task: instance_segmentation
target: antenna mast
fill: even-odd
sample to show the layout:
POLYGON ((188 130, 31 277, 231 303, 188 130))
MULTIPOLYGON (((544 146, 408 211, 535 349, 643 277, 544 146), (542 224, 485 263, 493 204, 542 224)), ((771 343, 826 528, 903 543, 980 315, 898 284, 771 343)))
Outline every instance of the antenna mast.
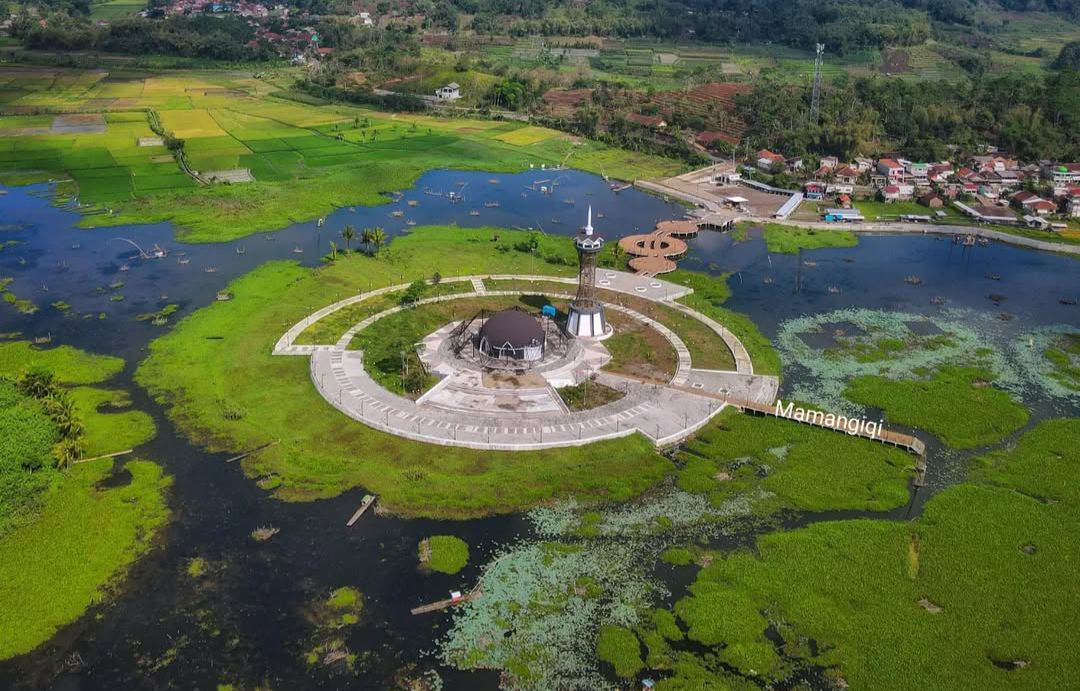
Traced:
POLYGON ((815 70, 809 121, 811 125, 817 125, 819 121, 819 112, 823 53, 826 45, 818 43, 816 46, 816 55, 815 70))

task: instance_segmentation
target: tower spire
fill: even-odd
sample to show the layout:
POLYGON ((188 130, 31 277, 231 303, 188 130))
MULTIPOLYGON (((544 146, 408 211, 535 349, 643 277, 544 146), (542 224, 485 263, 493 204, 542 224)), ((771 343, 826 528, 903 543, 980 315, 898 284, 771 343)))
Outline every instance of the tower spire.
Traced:
POLYGON ((584 229, 586 236, 591 236, 593 233, 593 227, 591 222, 592 214, 592 209, 590 203, 588 210, 588 217, 587 224, 584 229))

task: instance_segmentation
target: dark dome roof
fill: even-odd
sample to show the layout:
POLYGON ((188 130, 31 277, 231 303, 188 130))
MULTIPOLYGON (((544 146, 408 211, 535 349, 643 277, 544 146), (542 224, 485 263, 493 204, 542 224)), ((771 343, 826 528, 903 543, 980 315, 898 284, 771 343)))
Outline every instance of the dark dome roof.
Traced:
POLYGON ((498 312, 484 323, 480 331, 481 340, 486 338, 492 347, 500 348, 508 343, 515 349, 523 348, 535 342, 544 343, 544 331, 536 319, 524 311, 512 308, 498 312))

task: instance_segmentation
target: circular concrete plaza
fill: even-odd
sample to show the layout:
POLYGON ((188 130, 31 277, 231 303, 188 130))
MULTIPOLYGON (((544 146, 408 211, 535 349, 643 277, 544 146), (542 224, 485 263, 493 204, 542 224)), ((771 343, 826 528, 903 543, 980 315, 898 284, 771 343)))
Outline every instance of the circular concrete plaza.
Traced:
MULTIPOLYGON (((597 271, 597 287, 664 305, 706 325, 717 337, 717 346, 729 348, 737 367, 729 372, 695 368, 688 347, 673 329, 627 305, 607 303, 604 308, 657 330, 677 353, 677 369, 667 382, 646 381, 602 370, 612 357, 600 339, 571 339, 528 368, 495 370, 481 365, 462 344, 459 321, 450 322, 426 337, 418 353, 429 371, 439 381, 415 400, 392 392, 379 384, 365 371, 362 351, 348 349, 357 334, 389 315, 411 307, 391 307, 349 327, 335 342, 300 345, 295 342, 312 325, 343 308, 382 294, 406 289, 403 284, 356 295, 322 308, 291 327, 275 344, 274 355, 309 357, 311 381, 323 397, 345 415, 374 429, 426 443, 492 450, 526 450, 580 445, 637 433, 644 434, 660 447, 681 442, 729 404, 727 398, 772 404, 779 384, 775 377, 754 374, 749 357, 741 342, 717 322, 676 301, 692 291, 686 287, 654 278, 603 269, 597 271), (622 398, 592 409, 570 412, 555 389, 582 383, 586 378, 622 393, 622 398)), ((573 299, 577 280, 544 276, 493 275, 444 278, 443 282, 470 281, 465 291, 421 300, 416 305, 486 296, 519 296, 531 292, 519 289, 523 281, 545 283, 544 294, 553 299, 573 299), (516 290, 487 290, 485 278, 497 286, 500 281, 513 282, 516 290), (552 283, 565 284, 564 293, 550 290, 552 283)), ((478 332, 484 321, 475 319, 467 328, 478 332)))

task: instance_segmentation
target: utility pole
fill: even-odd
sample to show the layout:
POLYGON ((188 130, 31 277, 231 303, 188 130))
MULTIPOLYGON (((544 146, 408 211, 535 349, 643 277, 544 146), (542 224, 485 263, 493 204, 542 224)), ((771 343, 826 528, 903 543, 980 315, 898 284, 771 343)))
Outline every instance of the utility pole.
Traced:
POLYGON ((823 53, 826 45, 820 43, 816 45, 816 55, 814 81, 813 85, 811 106, 809 118, 809 122, 811 126, 816 126, 819 121, 819 112, 823 53))

